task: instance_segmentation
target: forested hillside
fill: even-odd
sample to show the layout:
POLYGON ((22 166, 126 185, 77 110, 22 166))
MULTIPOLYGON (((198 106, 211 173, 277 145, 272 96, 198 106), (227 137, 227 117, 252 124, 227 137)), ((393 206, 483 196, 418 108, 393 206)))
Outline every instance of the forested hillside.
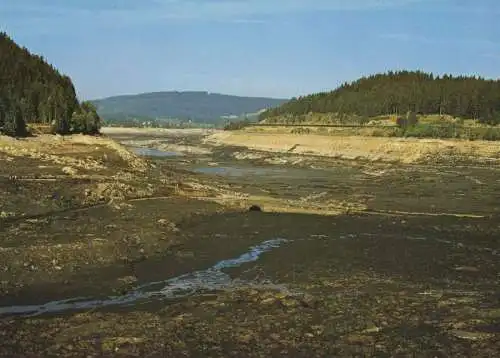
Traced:
POLYGON ((52 66, 45 61, 43 57, 31 54, 26 48, 22 48, 4 33, 0 33, 0 131, 9 135, 26 135, 26 124, 44 124, 52 126, 54 131, 61 134, 74 133, 95 133, 99 131, 100 119, 91 103, 79 103, 77 99, 72 81, 69 77, 61 74, 52 66))
POLYGON ((153 120, 157 118, 174 118, 180 120, 216 124, 224 121, 223 116, 243 116, 253 114, 261 110, 271 108, 286 103, 287 99, 282 99, 251 97, 244 97, 197 91, 188 91, 184 92, 170 91, 138 94, 112 97, 93 101, 97 108, 99 114, 106 120, 117 120, 126 121, 136 118, 153 120))
POLYGON ((374 75, 362 78, 352 83, 345 83, 334 91, 314 94, 303 97, 296 98, 276 108, 271 109, 261 114, 260 119, 263 120, 272 117, 288 115, 303 115, 311 112, 326 113, 352 114, 369 117, 390 114, 402 114, 410 111, 422 114, 446 114, 463 118, 473 118, 485 123, 495 124, 500 122, 500 80, 487 80, 482 78, 461 76, 457 77, 446 75, 441 77, 422 72, 400 71, 374 75))

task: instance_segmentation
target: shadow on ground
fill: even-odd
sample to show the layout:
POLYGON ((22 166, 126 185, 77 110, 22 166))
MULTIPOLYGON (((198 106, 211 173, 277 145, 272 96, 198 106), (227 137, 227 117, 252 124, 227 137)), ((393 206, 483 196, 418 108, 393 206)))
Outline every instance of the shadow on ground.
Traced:
MULTIPOLYGON (((361 355, 390 356, 425 352, 437 356, 489 355, 500 348, 497 344, 500 307, 498 287, 499 230, 496 224, 486 219, 442 218, 362 215, 333 217, 293 214, 277 214, 252 212, 206 215, 179 221, 177 226, 184 236, 181 245, 168 254, 139 262, 135 266, 136 286, 152 281, 163 280, 198 270, 206 270, 222 260, 238 257, 263 241, 284 237, 290 242, 261 255, 257 260, 222 270, 234 280, 227 287, 211 290, 201 287, 182 297, 152 298, 131 307, 111 307, 56 315, 2 320, 4 335, 3 353, 21 351, 27 334, 43 330, 45 338, 31 344, 30 348, 48 355, 54 352, 75 357, 84 350, 99 355, 113 354, 217 356, 254 356, 283 354, 296 356, 361 355), (280 290, 263 284, 279 284, 280 290)), ((51 286, 31 286, 23 295, 23 299, 57 296, 58 284, 51 286)), ((96 279, 92 284, 67 290, 62 298, 88 296, 99 284, 96 279)), ((88 277, 105 278, 113 275, 113 266, 87 273, 88 277)), ((15 302, 4 296, 2 305, 15 302)))

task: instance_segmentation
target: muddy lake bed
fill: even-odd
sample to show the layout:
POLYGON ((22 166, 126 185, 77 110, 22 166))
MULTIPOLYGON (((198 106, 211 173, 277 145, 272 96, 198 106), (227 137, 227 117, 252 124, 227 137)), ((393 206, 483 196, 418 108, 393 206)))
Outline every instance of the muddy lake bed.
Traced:
POLYGON ((140 174, 127 169, 119 157, 99 146, 101 153, 74 154, 86 157, 106 155, 106 161, 94 169, 79 169, 81 176, 60 176, 56 166, 35 164, 38 158, 14 157, 0 153, 6 164, 2 173, 5 217, 0 224, 0 282, 0 356, 39 356, 258 357, 281 356, 305 357, 364 356, 391 357, 495 357, 500 351, 500 186, 498 166, 475 164, 406 164, 343 160, 286 153, 268 153, 236 147, 213 147, 203 141, 204 134, 148 136, 121 133, 112 137, 146 158, 152 167, 140 174), (247 212, 251 204, 262 206, 263 212, 247 212), (17 171, 18 181, 5 178, 17 171))

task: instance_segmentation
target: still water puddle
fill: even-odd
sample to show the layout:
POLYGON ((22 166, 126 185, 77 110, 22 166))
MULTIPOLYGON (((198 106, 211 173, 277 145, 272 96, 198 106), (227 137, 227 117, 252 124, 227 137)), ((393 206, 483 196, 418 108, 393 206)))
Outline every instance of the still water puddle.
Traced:
POLYGON ((156 300, 181 298, 204 291, 224 290, 241 287, 256 287, 286 291, 286 287, 268 282, 259 283, 235 279, 223 271, 225 269, 238 267, 244 264, 257 261, 262 254, 270 251, 290 241, 280 238, 263 242, 256 246, 251 247, 249 251, 238 257, 221 261, 206 270, 197 271, 172 278, 163 281, 148 283, 140 286, 130 293, 119 296, 114 296, 104 299, 75 298, 51 302, 41 305, 31 305, 0 307, 0 317, 10 315, 33 316, 51 313, 95 309, 116 306, 127 306, 149 302, 156 300))
POLYGON ((178 152, 170 151, 164 151, 157 149, 153 148, 137 147, 132 147, 131 149, 136 155, 148 157, 176 157, 183 156, 183 154, 178 152))
POLYGON ((318 180, 322 182, 328 178, 329 172, 323 170, 319 170, 286 167, 270 166, 236 166, 228 164, 230 165, 224 165, 201 167, 195 167, 191 169, 195 172, 212 175, 217 175, 229 177, 235 177, 242 178, 247 177, 264 176, 269 178, 292 179, 308 177, 318 180))
POLYGON ((356 169, 340 167, 334 167, 318 169, 299 167, 276 165, 253 165, 235 164, 231 162, 227 162, 216 165, 196 165, 191 167, 192 171, 203 174, 225 176, 225 177, 246 178, 262 177, 279 179, 298 180, 302 180, 306 177, 308 183, 315 187, 327 184, 339 178, 343 180, 347 177, 353 178, 356 174, 356 169))
POLYGON ((276 175, 283 176, 287 173, 288 169, 278 168, 270 168, 248 167, 222 166, 215 167, 209 167, 195 168, 194 171, 200 173, 216 175, 220 175, 236 177, 241 177, 251 175, 276 175))

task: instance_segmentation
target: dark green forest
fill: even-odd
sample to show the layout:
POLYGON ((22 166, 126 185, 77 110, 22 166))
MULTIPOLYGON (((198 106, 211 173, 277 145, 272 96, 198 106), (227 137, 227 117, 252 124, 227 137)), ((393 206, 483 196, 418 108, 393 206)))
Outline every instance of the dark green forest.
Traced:
POLYGON ((67 76, 63 75, 55 68, 46 62, 43 57, 31 54, 28 49, 19 47, 6 33, 0 33, 0 131, 5 134, 15 136, 23 136, 28 133, 27 124, 38 124, 51 126, 53 132, 61 134, 83 133, 88 134, 98 134, 100 127, 100 119, 93 104, 89 102, 79 103, 71 79, 67 76))
POLYGON ((293 99, 283 105, 267 110, 261 114, 260 120, 285 115, 303 115, 311 112, 316 113, 327 113, 350 114, 368 117, 391 114, 403 114, 409 111, 419 114, 447 114, 457 117, 474 119, 486 124, 500 124, 500 80, 488 80, 478 77, 457 76, 445 75, 441 77, 419 71, 398 71, 364 77, 351 83, 345 83, 333 91, 314 94, 293 99))

